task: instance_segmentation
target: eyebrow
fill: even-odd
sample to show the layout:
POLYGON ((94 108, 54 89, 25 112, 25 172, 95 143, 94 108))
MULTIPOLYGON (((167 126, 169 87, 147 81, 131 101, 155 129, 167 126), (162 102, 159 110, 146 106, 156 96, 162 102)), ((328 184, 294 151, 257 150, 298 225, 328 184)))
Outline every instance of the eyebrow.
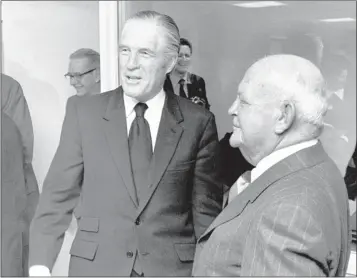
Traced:
POLYGON ((129 47, 125 45, 119 44, 119 48, 118 46, 119 49, 125 48, 129 48, 129 47))

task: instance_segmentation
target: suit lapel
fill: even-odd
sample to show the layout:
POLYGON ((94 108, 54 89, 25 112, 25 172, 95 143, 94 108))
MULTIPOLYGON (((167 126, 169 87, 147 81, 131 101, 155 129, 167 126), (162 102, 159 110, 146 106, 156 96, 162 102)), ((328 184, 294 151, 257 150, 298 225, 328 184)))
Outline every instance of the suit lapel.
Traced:
POLYGON ((329 158, 322 147, 321 143, 319 141, 318 144, 300 151, 290 156, 279 162, 270 168, 260 176, 250 185, 231 202, 227 206, 213 222, 201 237, 200 240, 211 232, 217 227, 240 215, 246 206, 255 201, 271 184, 280 179, 304 168, 311 167, 329 158))
POLYGON ((141 202, 138 213, 140 214, 144 208, 145 208, 157 187, 163 175, 175 152, 179 141, 184 130, 180 124, 183 120, 183 119, 176 97, 171 91, 166 91, 166 99, 162 114, 156 141, 154 153, 149 172, 149 180, 148 193, 145 199, 141 202))
POLYGON ((116 90, 116 93, 111 96, 108 102, 107 109, 103 118, 105 120, 104 123, 105 132, 108 144, 110 148, 112 156, 121 175, 128 192, 135 206, 138 206, 135 187, 133 181, 130 162, 129 150, 128 145, 127 128, 125 110, 122 87, 121 87, 116 90))
POLYGON ((163 88, 164 88, 164 91, 168 93, 169 92, 174 94, 174 91, 173 86, 171 81, 170 76, 171 75, 167 74, 166 77, 163 88))

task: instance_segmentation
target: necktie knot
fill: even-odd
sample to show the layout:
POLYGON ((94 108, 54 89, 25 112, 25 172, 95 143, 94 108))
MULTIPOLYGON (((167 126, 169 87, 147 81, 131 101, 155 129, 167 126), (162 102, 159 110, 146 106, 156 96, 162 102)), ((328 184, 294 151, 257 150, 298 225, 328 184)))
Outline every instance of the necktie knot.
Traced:
POLYGON ((137 103, 135 107, 134 108, 137 117, 143 117, 148 107, 147 104, 143 103, 137 103))
POLYGON ((182 86, 184 85, 185 81, 184 79, 180 79, 178 83, 182 86))

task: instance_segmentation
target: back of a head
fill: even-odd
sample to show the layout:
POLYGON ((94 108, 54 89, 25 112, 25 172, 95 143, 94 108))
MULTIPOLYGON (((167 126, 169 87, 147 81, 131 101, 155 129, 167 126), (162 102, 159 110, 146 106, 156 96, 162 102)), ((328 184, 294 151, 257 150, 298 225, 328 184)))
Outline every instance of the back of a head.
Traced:
POLYGON ((81 48, 72 53, 69 58, 72 59, 76 59, 87 58, 89 62, 89 64, 95 67, 99 68, 100 66, 100 54, 96 51, 92 49, 88 48, 81 48))
POLYGON ((132 20, 145 20, 154 21, 157 25, 163 29, 166 42, 166 54, 170 55, 177 56, 179 52, 180 42, 180 35, 178 26, 175 22, 170 16, 153 11, 149 10, 140 11, 131 16, 127 21, 128 22, 132 20))
POLYGON ((323 118, 327 111, 327 102, 325 88, 325 81, 319 69, 313 63, 308 60, 295 55, 283 54, 278 54, 265 57, 253 64, 247 71, 245 79, 255 86, 261 93, 261 97, 267 101, 275 100, 282 104, 285 100, 293 102, 296 110, 296 119, 298 122, 298 126, 309 126, 309 132, 313 131, 310 137, 316 137, 321 134, 323 127, 323 118))

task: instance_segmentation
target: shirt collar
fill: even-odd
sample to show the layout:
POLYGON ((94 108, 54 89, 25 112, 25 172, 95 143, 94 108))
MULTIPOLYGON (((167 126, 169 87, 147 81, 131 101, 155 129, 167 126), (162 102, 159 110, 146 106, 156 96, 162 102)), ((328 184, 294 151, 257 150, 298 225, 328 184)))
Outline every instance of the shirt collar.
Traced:
POLYGON ((191 84, 190 77, 190 73, 186 71, 183 77, 179 77, 175 72, 173 72, 170 74, 170 78, 173 85, 175 85, 182 79, 184 79, 185 84, 191 84))
POLYGON ((287 157, 301 150, 312 146, 318 143, 317 139, 307 141, 280 149, 274 152, 262 159, 252 171, 251 174, 251 182, 252 182, 258 178, 258 177, 275 164, 287 157))
MULTIPOLYGON (((152 107, 160 107, 160 103, 161 105, 165 100, 165 93, 163 89, 162 88, 158 94, 157 94, 152 98, 146 102, 149 110, 152 107)), ((134 111, 134 108, 137 103, 139 103, 139 101, 132 97, 128 96, 124 93, 123 95, 125 108, 126 114, 126 118, 128 118, 130 114, 134 111)))

